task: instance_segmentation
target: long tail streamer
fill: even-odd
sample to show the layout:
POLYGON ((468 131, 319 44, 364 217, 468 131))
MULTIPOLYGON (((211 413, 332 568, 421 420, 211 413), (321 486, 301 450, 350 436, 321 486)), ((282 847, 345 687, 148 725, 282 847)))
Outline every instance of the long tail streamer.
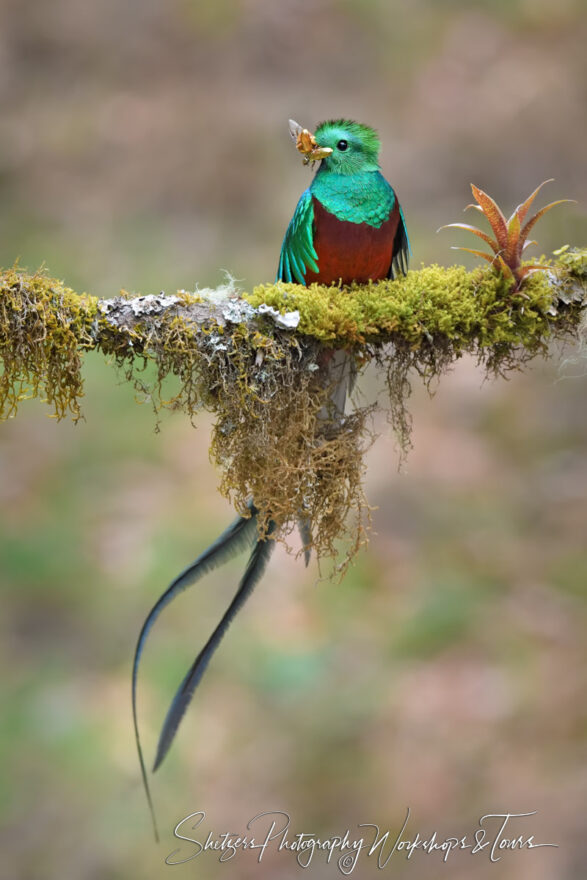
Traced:
MULTIPOLYGON (((180 573, 160 597, 150 611, 141 629, 135 650, 132 672, 132 709, 135 737, 143 784, 152 820, 156 840, 159 840, 156 820, 139 733, 137 709, 137 685, 139 666, 146 639, 161 611, 181 592, 212 570, 252 545, 257 534, 257 509, 251 501, 249 508, 251 513, 250 517, 238 517, 221 536, 191 564, 180 573)), ((274 543, 270 542, 265 554, 259 553, 258 545, 266 542, 258 541, 253 551, 240 587, 228 610, 198 659, 207 651, 205 661, 190 691, 190 699, 208 662, 232 619, 262 574, 274 543), (253 580, 247 591, 245 581, 253 575, 251 564, 259 555, 263 563, 260 573, 253 580), (240 592, 244 592, 243 598, 237 603, 240 592), (224 621, 223 630, 218 632, 224 621)), ((188 703, 189 697, 176 719, 166 746, 161 755, 161 740, 159 745, 155 767, 159 765, 167 750, 188 703)), ((168 728, 176 697, 168 714, 163 731, 168 728)))
POLYGON ((258 540, 251 554, 244 574, 234 597, 221 620, 208 641, 195 660, 182 682, 172 702, 164 722, 160 736, 153 768, 153 772, 160 766, 170 747, 182 718, 207 667, 209 662, 233 619, 244 604, 261 578, 264 572, 275 544, 268 539, 275 528, 275 524, 270 522, 265 538, 258 540))

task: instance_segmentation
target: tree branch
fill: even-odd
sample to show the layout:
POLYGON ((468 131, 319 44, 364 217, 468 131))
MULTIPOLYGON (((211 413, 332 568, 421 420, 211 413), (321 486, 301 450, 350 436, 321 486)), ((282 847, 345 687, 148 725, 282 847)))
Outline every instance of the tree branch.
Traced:
POLYGON ((113 357, 136 387, 149 394, 155 407, 181 408, 192 417, 203 406, 216 414, 211 451, 222 471, 221 489, 242 512, 250 495, 266 515, 259 518, 263 529, 271 515, 284 535, 300 515, 312 522, 317 553, 335 555, 334 541, 348 531, 347 516, 352 509, 360 522, 350 532, 354 541, 351 555, 364 539, 363 518, 369 509, 362 491, 363 452, 368 439, 366 407, 351 416, 329 422, 318 416, 328 396, 329 377, 320 356, 324 350, 345 349, 360 367, 374 359, 386 373, 392 420, 404 453, 409 446, 410 421, 406 408, 410 370, 430 382, 466 352, 474 354, 489 374, 500 374, 519 368, 536 355, 547 355, 551 339, 579 338, 587 299, 587 252, 561 248, 549 270, 533 274, 516 293, 509 282, 490 268, 467 271, 462 267, 425 267, 400 279, 354 286, 347 289, 282 284, 262 285, 249 294, 238 293, 231 281, 219 289, 131 297, 124 291, 115 299, 102 300, 76 292, 41 273, 30 275, 14 269, 0 273, 0 355, 4 367, 0 382, 0 418, 13 417, 22 398, 41 395, 59 418, 69 414, 78 420, 83 386, 81 372, 83 352, 94 349, 113 357), (141 371, 146 361, 154 362, 157 374, 148 386, 141 371))

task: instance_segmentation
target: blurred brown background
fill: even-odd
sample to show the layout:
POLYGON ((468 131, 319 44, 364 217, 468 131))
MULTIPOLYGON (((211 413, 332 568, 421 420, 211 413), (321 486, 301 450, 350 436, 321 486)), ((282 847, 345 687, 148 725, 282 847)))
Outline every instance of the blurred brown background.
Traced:
MULTIPOLYGON (((586 875, 585 585, 587 578, 587 382, 581 352, 568 350, 505 382, 485 383, 472 361, 461 362, 431 400, 416 382, 412 404, 415 448, 402 475, 385 418, 369 458, 368 493, 376 509, 372 542, 342 584, 316 583, 318 571, 278 550, 260 587, 216 656, 170 756, 152 783, 165 842, 153 845, 130 725, 130 666, 135 640, 146 611, 171 578, 209 542, 232 516, 207 457, 209 419, 203 415, 196 431, 181 416, 165 417, 158 434, 150 407, 139 405, 110 364, 87 357, 85 417, 78 426, 49 420, 42 402, 25 402, 17 419, 0 428, 0 532, 2 709, 0 727, 3 872, 13 878, 225 877, 297 878, 301 871, 290 854, 267 853, 260 866, 249 852, 222 866, 212 854, 173 869, 164 865, 175 823, 193 810, 207 810, 206 831, 241 830, 259 810, 288 810, 295 830, 331 835, 370 821, 397 833, 410 806, 410 831, 471 836, 482 813, 539 811, 515 830, 560 848, 509 853, 495 865, 484 855, 394 857, 385 870, 401 878, 576 880, 586 875)), ((383 139, 382 168, 401 196, 412 240, 414 261, 452 263, 459 234, 436 227, 459 219, 473 180, 510 210, 544 178, 554 177, 542 201, 571 196, 579 205, 557 208, 536 228, 541 252, 587 241, 586 5, 578 0, 496 0, 492 2, 359 0, 142 0, 90 2, 4 0, 0 5, 0 264, 47 268, 75 288, 106 296, 124 288, 145 293, 219 283, 227 269, 247 288, 273 278, 283 231, 310 174, 293 151, 286 126, 290 115, 310 128, 323 118, 343 115, 376 125, 383 139)), ((223 609, 242 569, 243 560, 195 588, 163 616, 146 650, 140 685, 140 711, 148 760, 173 690, 223 609)), ((337 877, 337 868, 317 855, 308 871, 313 877, 337 877)), ((382 876, 373 859, 362 858, 353 876, 382 876)), ((378 392, 374 375, 361 386, 367 400, 378 392)))

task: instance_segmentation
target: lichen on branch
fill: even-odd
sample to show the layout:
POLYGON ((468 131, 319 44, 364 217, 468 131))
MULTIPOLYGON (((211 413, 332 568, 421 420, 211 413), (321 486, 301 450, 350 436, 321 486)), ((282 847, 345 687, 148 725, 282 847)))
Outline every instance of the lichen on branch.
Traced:
POLYGON ((44 397, 56 418, 80 416, 82 353, 94 348, 113 358, 137 388, 148 391, 155 407, 182 409, 193 419, 202 406, 216 414, 210 453, 221 469, 221 490, 241 512, 250 496, 261 510, 260 529, 265 529, 270 516, 278 522, 282 539, 300 517, 311 521, 317 556, 335 556, 338 538, 351 539, 346 562, 364 540, 368 506, 362 490, 363 452, 371 441, 368 406, 357 410, 350 416, 329 421, 319 415, 328 397, 330 380, 320 358, 325 349, 346 349, 360 370, 368 361, 376 361, 388 380, 390 416, 403 451, 408 449, 410 422, 406 406, 413 374, 430 383, 466 352, 475 355, 488 374, 504 374, 539 354, 546 355, 552 339, 578 338, 587 295, 587 252, 561 249, 548 269, 527 278, 522 295, 513 293, 510 282, 490 269, 425 267, 394 281, 375 282, 344 289, 276 283, 257 287, 251 294, 239 294, 231 283, 220 289, 134 297, 124 292, 108 301, 75 292, 42 273, 32 275, 13 269, 0 273, 0 418, 13 417, 23 397, 44 397), (156 364, 156 379, 145 390, 142 368, 147 360, 156 364), (166 399, 167 377, 177 376, 177 390, 166 399))

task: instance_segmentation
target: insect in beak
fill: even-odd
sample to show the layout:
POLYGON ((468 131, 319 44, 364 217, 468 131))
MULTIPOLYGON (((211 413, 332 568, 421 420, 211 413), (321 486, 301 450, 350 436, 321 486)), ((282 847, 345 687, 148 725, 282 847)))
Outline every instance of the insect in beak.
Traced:
POLYGON ((305 164, 323 159, 329 156, 333 151, 331 148, 319 146, 313 134, 290 118, 289 123, 290 134, 295 143, 297 150, 303 155, 305 164))

